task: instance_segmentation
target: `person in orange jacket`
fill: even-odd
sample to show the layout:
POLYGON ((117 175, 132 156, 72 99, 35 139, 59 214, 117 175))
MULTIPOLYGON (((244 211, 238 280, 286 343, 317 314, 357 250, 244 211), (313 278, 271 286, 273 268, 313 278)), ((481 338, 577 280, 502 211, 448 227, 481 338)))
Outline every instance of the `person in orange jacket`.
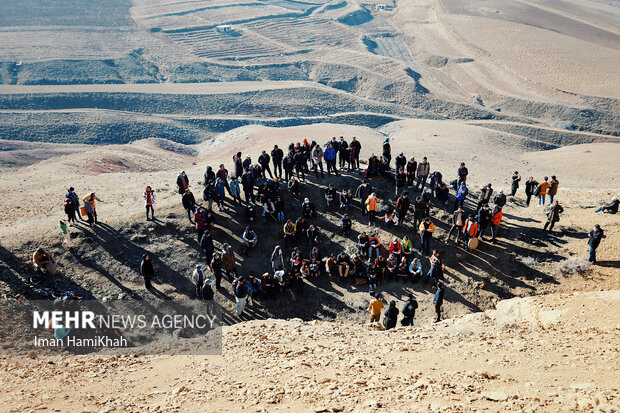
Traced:
POLYGON ((419 227, 421 243, 420 254, 424 254, 429 255, 430 253, 430 247, 433 233, 435 229, 434 225, 431 221, 430 217, 426 217, 424 221, 422 221, 419 227))
POLYGON ((365 202, 369 217, 369 225, 375 226, 375 218, 378 207, 378 204, 381 202, 379 198, 377 198, 376 193, 373 192, 366 200, 366 202, 365 202))
MULTIPOLYGON (((468 246, 470 239, 478 235, 478 223, 475 218, 474 215, 470 214, 467 220, 463 226, 463 231, 465 243, 468 246)), ((469 247, 468 248, 469 251, 469 247)))
POLYGON ((551 186, 549 182, 548 181, 549 178, 545 176, 543 182, 538 185, 537 189, 539 202, 538 205, 539 207, 545 205, 545 200, 547 193, 551 186))
POLYGON ((503 216, 502 208, 500 206, 496 205, 495 206, 491 212, 490 217, 491 215, 491 222, 490 222, 492 237, 492 243, 495 244, 496 240, 497 232, 503 216))
POLYGON ((88 222, 91 227, 95 224, 95 226, 98 222, 97 218, 96 205, 96 201, 104 202, 96 196, 95 192, 91 192, 83 198, 83 200, 88 218, 88 222))

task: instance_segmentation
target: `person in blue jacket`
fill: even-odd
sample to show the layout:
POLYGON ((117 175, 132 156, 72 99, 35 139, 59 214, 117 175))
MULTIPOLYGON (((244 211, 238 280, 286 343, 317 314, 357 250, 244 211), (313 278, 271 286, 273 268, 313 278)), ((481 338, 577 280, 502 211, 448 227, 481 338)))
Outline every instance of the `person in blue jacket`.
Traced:
POLYGON ((468 194, 468 189, 465 182, 461 182, 461 184, 458 188, 456 195, 455 204, 454 209, 457 210, 460 206, 462 209, 465 200, 468 194))

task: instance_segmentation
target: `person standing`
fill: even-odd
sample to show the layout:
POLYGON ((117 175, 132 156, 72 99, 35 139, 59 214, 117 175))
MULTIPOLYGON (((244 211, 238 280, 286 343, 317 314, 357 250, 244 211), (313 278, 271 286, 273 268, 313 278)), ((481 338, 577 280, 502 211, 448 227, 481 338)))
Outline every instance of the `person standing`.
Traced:
POLYGON ((370 319, 370 323, 377 322, 381 321, 380 320, 381 315, 381 311, 384 307, 384 303, 379 298, 377 294, 373 294, 373 298, 370 303, 368 309, 369 310, 371 315, 370 319))
POLYGON ((445 292, 445 288, 442 282, 434 284, 433 289, 435 292, 433 303, 435 306, 436 317, 434 321, 436 323, 441 320, 441 310, 443 303, 445 292))
POLYGON ((427 180, 428 176, 430 173, 430 164, 427 159, 427 157, 424 157, 422 162, 418 164, 417 171, 417 182, 415 188, 416 192, 420 188, 423 190, 427 180))
POLYGON ((351 164, 354 169, 359 169, 360 165, 359 159, 360 157, 361 147, 361 143, 355 138, 357 137, 353 137, 351 142, 350 144, 350 148, 351 164))
POLYGON ((74 217, 77 216, 80 220, 84 221, 86 219, 81 215, 80 206, 80 201, 78 196, 75 192, 73 187, 69 187, 71 188, 68 188, 67 193, 65 197, 70 199, 74 210, 74 217))
MULTIPOLYGON (((478 227, 478 235, 481 240, 482 237, 489 226, 491 222, 491 218, 489 209, 489 205, 485 205, 479 210, 477 215, 478 227)), ((469 237, 466 241, 467 242, 469 241, 469 237)))
POLYGON ((401 196, 397 199, 396 206, 398 213, 398 224, 400 227, 405 220, 407 214, 410 207, 410 201, 407 190, 401 194, 401 196))
POLYGON ((146 290, 150 291, 153 287, 151 282, 154 275, 154 271, 152 263, 148 254, 144 254, 140 266, 140 271, 144 281, 146 290))
POLYGON ((221 257, 222 261, 222 265, 226 274, 229 279, 233 279, 237 275, 235 267, 235 256, 231 246, 227 242, 223 246, 223 252, 221 257))
POLYGON ((324 151, 323 157, 326 163, 327 174, 330 175, 332 171, 337 177, 339 175, 336 166, 336 150, 333 144, 330 141, 324 151))
POLYGON ((181 172, 177 177, 177 181, 176 181, 178 188, 178 192, 180 195, 184 195, 189 187, 189 179, 185 172, 186 171, 181 171, 181 172))
MULTIPOLYGON (((470 249, 468 245, 470 239, 477 236, 479 231, 479 223, 475 220, 474 216, 470 214, 466 222, 464 223, 463 228, 464 240, 468 250, 470 249)), ((480 231, 480 236, 482 235, 482 231, 480 231)), ((483 208, 481 212, 485 209, 483 208)))
POLYGON ((600 244, 601 241, 604 236, 604 233, 599 224, 596 224, 593 230, 589 231, 589 237, 588 244, 590 248, 588 261, 596 265, 596 250, 600 244))
POLYGON ((414 326, 414 322, 415 312, 418 307, 418 304, 413 295, 411 293, 407 295, 407 300, 403 306, 401 313, 403 314, 403 318, 401 321, 401 325, 406 326, 414 326))
POLYGON ((356 188, 355 196, 360 200, 362 215, 366 215, 366 201, 369 195, 373 193, 373 188, 369 183, 367 179, 364 179, 363 183, 356 188))
POLYGON ((207 314, 212 314, 214 311, 214 293, 212 287, 211 288, 212 280, 208 278, 204 282, 201 291, 201 295, 205 303, 206 309, 207 314))
POLYGON ((453 214, 452 219, 452 226, 449 231, 446 237, 445 241, 448 242, 454 230, 456 230, 456 242, 458 242, 460 238, 460 234, 465 223, 465 216, 463 208, 459 207, 453 214))
POLYGON ((460 166, 457 171, 457 182, 458 186, 461 186, 461 183, 465 182, 467 178, 468 174, 468 170, 464 162, 461 162, 460 166))
POLYGON ((536 190, 538 193, 538 207, 543 206, 545 205, 546 197, 548 191, 551 185, 548 181, 548 177, 545 176, 543 182, 539 184, 536 190))
POLYGON ((190 223, 194 223, 192 216, 196 203, 193 193, 188 188, 182 198, 182 204, 187 213, 188 218, 190 222, 190 223))
POLYGON ((254 192, 254 179, 249 169, 246 169, 244 173, 242 174, 241 179, 241 183, 243 190, 246 204, 255 203, 254 192))
POLYGON ((247 301, 248 294, 248 290, 246 282, 245 277, 241 276, 237 281, 236 285, 234 289, 234 293, 236 302, 236 315, 240 317, 243 312, 247 301))
POLYGON ((216 280, 216 289, 221 289, 222 267, 222 261, 220 253, 214 252, 211 257, 210 264, 207 256, 207 260, 210 269, 214 275, 216 280))
POLYGON ((197 264, 192 274, 192 281, 194 282, 196 290, 196 298, 199 299, 203 298, 202 295, 202 291, 205 277, 200 264, 197 264))
POLYGON ((547 216, 547 221, 544 226, 544 230, 547 230, 547 226, 550 233, 551 232, 556 222, 560 221, 560 215, 564 210, 562 206, 560 206, 558 201, 555 201, 553 205, 549 206, 546 214, 547 216))
POLYGON ((320 171, 321 179, 325 178, 324 177, 323 160, 323 150, 320 145, 316 144, 312 150, 313 169, 317 178, 319 178, 319 169, 320 171))
POLYGON ((76 217, 75 219, 76 212, 73 204, 73 200, 68 196, 65 196, 64 205, 64 211, 67 217, 67 220, 70 226, 74 226, 76 223, 76 217))
POLYGON ((459 207, 463 208, 464 202, 468 194, 468 189, 465 182, 462 182, 460 186, 458 188, 455 198, 455 203, 454 208, 455 210, 459 208, 459 207))
POLYGON ((386 330, 388 330, 396 327, 397 320, 399 312, 400 311, 396 308, 396 304, 394 300, 390 301, 388 309, 384 312, 384 326, 386 330))
POLYGON ((243 173, 243 168, 242 153, 238 152, 233 156, 233 160, 235 172, 235 178, 240 178, 243 173))
POLYGON ((84 201, 88 218, 88 221, 91 227, 98 222, 97 218, 96 205, 96 201, 104 202, 96 196, 93 191, 84 197, 83 201, 84 201))
POLYGON ((347 158, 349 154, 348 148, 348 144, 342 135, 338 144, 339 164, 339 169, 343 169, 348 162, 348 158, 347 158))
POLYGON ((491 242, 494 244, 496 243, 496 238, 499 226, 501 222, 503 216, 502 207, 496 204, 490 214, 490 224, 491 228, 492 238, 491 242))
POLYGON ((71 245, 71 240, 67 224, 67 222, 63 220, 59 220, 59 226, 61 233, 63 237, 62 242, 63 247, 67 249, 71 248, 72 244, 71 245))
POLYGON ((270 163, 271 159, 270 157, 264 149, 258 159, 258 162, 261 167, 261 173, 264 178, 267 178, 267 173, 269 173, 270 178, 273 179, 273 175, 270 168, 270 163))
POLYGON ((378 205, 381 201, 377 198, 376 193, 373 192, 367 199, 365 203, 366 203, 366 205, 369 217, 369 225, 375 226, 375 218, 378 207, 378 205))
POLYGON ((281 179, 282 179, 282 163, 284 156, 283 150, 279 148, 278 145, 274 145, 274 147, 272 151, 271 152, 271 158, 273 163, 274 169, 274 175, 275 175, 281 179))
POLYGON ((154 211, 155 197, 155 193, 150 186, 147 186, 143 195, 145 201, 146 215, 146 219, 148 222, 149 218, 149 209, 151 212, 151 216, 154 221, 154 211))
POLYGON ((233 204, 235 205, 239 204, 240 206, 242 203, 240 195, 241 190, 239 184, 239 182, 237 178, 232 178, 229 187, 230 193, 232 200, 233 204))
POLYGON ((414 157, 411 157, 409 161, 408 161, 406 165, 407 183, 408 189, 412 189, 414 180, 415 180, 417 168, 417 162, 416 162, 414 157))
POLYGON ((424 221, 420 224, 419 228, 421 241, 420 254, 424 254, 429 255, 431 246, 432 235, 435 229, 434 225, 431 221, 430 217, 426 217, 424 221))
POLYGON ((388 170, 390 169, 390 163, 392 158, 391 151, 391 147, 389 141, 389 137, 384 139, 382 151, 382 156, 387 166, 388 170))
POLYGON ((396 197, 399 197, 405 190, 407 186, 407 176, 405 173, 403 168, 399 168, 396 174, 395 175, 395 183, 396 189, 395 191, 396 197))
POLYGON ((519 187, 519 184, 521 180, 521 176, 520 176, 518 171, 515 171, 512 176, 511 181, 512 181, 511 188, 511 192, 510 197, 514 197, 519 187))
POLYGON ((549 205, 553 204, 554 197, 556 196, 559 186, 559 182, 554 174, 553 176, 552 174, 549 188, 548 193, 549 197, 549 201, 550 199, 549 205))
POLYGON ((527 180, 525 184, 526 202, 526 206, 529 207, 531 199, 531 198, 534 194, 535 193, 538 186, 538 182, 534 180, 534 178, 533 177, 529 177, 528 182, 527 180))

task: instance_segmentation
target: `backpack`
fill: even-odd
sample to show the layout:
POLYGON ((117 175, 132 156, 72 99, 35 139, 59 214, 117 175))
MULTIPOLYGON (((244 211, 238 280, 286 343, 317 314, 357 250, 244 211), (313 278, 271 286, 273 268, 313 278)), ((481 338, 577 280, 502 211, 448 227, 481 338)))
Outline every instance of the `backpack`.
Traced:
POLYGON ((539 196, 540 194, 540 186, 537 186, 534 191, 533 195, 535 196, 539 196))

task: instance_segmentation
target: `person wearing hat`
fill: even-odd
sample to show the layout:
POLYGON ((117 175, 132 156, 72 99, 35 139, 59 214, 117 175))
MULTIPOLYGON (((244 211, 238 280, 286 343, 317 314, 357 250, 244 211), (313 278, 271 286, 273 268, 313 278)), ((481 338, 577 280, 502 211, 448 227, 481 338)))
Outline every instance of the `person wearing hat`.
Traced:
POLYGON ((200 299, 203 298, 202 294, 202 290, 205 278, 202 270, 202 266, 199 264, 197 264, 192 274, 192 281, 194 282, 196 290, 196 298, 200 299))
POLYGON ((307 219, 309 220, 313 220, 313 222, 316 218, 316 214, 315 209, 313 203, 308 199, 310 198, 305 198, 301 206, 302 210, 302 216, 307 219))
POLYGON ((362 215, 366 215, 366 201, 369 195, 373 193, 373 189, 368 180, 369 179, 364 179, 363 183, 357 187, 355 193, 355 197, 359 199, 362 211, 362 215))
POLYGON ((387 165, 388 169, 390 168, 390 162, 392 157, 391 152, 391 147, 389 141, 389 137, 384 139, 383 146, 383 151, 382 156, 384 160, 387 165))
POLYGON ((478 201, 476 211, 479 211, 482 207, 484 205, 488 205, 489 202, 493 193, 493 189, 491 183, 489 183, 481 188, 481 193, 478 199, 478 201))
POLYGON ((205 303, 206 309, 207 314, 213 314, 214 310, 214 292, 212 288, 212 279, 208 278, 204 280, 203 286, 201 290, 201 296, 205 303))
POLYGON ((234 294, 236 302, 236 315, 239 316, 243 313, 247 301, 248 295, 248 290, 245 277, 241 275, 238 279, 234 288, 234 294))
POLYGON ((418 307, 418 304, 413 295, 410 292, 407 296, 407 300, 403 306, 401 313, 403 314, 403 318, 401 321, 401 326, 414 326, 414 322, 415 312, 418 307))
POLYGON ((419 228, 421 240, 420 254, 424 254, 429 255, 431 246, 432 235, 435 229, 434 225, 431 221, 430 217, 426 217, 424 221, 420 224, 419 228))
POLYGON ((512 181, 511 188, 511 192, 510 197, 514 197, 519 187, 519 184, 521 180, 521 176, 520 176, 518 171, 515 171, 512 176, 511 181, 512 181))
POLYGON ((601 241, 604 236, 604 233, 599 224, 596 224, 593 230, 589 231, 589 237, 588 244, 590 248, 588 261, 596 265, 596 250, 600 244, 601 241))
POLYGON ((151 281, 154 275, 154 269, 152 263, 148 254, 144 254, 140 266, 140 272, 145 284, 145 288, 150 291, 153 287, 151 281))
POLYGON ((407 163, 407 158, 405 157, 403 152, 400 152, 398 156, 395 159, 395 169, 398 170, 402 168, 404 171, 407 163))
POLYGON ((604 213, 617 214, 620 203, 618 197, 613 197, 610 203, 604 205, 596 210, 595 209, 595 213, 604 213))
POLYGON ((399 312, 400 311, 396 308, 396 304, 394 300, 390 301, 388 309, 384 312, 384 326, 386 330, 388 330, 396 327, 397 320, 399 312))
POLYGON ((433 300, 433 303, 435 306, 436 317, 434 321, 436 323, 441 320, 441 308, 443 303, 445 292, 445 288, 442 282, 439 282, 432 286, 435 293, 433 300))
POLYGON ((244 159, 242 163, 243 170, 245 170, 249 168, 252 163, 251 156, 248 154, 246 154, 244 159))

